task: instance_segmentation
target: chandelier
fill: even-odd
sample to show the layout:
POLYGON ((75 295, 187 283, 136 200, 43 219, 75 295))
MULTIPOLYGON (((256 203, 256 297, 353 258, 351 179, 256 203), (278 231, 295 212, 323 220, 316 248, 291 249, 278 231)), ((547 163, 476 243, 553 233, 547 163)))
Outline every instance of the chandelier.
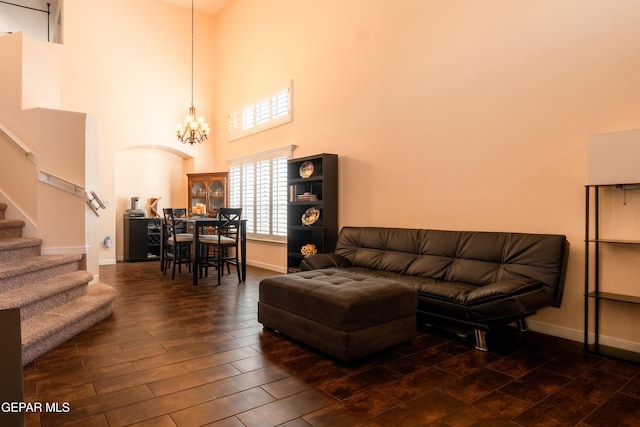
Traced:
POLYGON ((189 113, 182 125, 178 124, 176 133, 179 141, 184 144, 188 143, 192 145, 196 143, 201 143, 207 139, 210 130, 209 125, 205 122, 205 118, 201 116, 196 118, 196 110, 193 101, 193 94, 194 80, 193 76, 194 62, 194 0, 192 0, 192 27, 191 50, 191 105, 189 109, 189 113))

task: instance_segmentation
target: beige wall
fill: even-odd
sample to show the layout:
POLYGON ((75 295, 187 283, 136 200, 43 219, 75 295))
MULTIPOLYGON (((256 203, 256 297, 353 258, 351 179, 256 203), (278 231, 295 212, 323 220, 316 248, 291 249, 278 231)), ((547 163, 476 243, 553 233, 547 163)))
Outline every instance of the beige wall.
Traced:
MULTIPOLYGON (((294 82, 293 123, 227 144, 223 125, 216 127, 216 167, 223 170, 226 159, 287 144, 297 144, 296 157, 323 152, 340 154, 340 224, 515 231, 566 234, 572 245, 563 309, 546 309, 535 317, 538 329, 552 328, 554 333, 581 340, 583 313, 585 143, 590 134, 640 128, 640 3, 633 0, 617 0, 613 3, 596 0, 544 0, 532 2, 469 0, 454 2, 443 0, 268 0, 233 0, 216 20, 216 122, 223 123, 227 110, 292 78, 294 82)), ((249 255, 255 261, 285 265, 285 253, 253 245, 249 255)), ((636 347, 640 341, 638 328, 614 336, 636 347)), ((638 315, 619 319, 618 323, 638 323, 638 315)))
MULTIPOLYGON (((175 140, 175 127, 187 115, 191 100, 191 10, 156 0, 111 0, 107 2, 92 0, 65 0, 63 18, 65 44, 63 53, 61 103, 64 109, 87 112, 98 119, 99 157, 99 187, 96 191, 101 198, 109 202, 109 208, 101 212, 97 245, 102 263, 110 263, 121 254, 122 242, 115 241, 111 250, 99 247, 105 236, 120 236, 122 228, 122 211, 118 209, 122 194, 133 195, 139 190, 116 176, 121 172, 115 163, 116 153, 131 147, 159 147, 159 151, 178 150, 178 155, 193 160, 185 163, 185 169, 175 173, 175 180, 182 182, 185 172, 213 172, 214 146, 213 142, 193 147, 183 146, 175 140), (116 182, 123 182, 123 188, 116 188, 116 182)), ((204 115, 215 129, 213 113, 214 87, 214 20, 212 16, 196 13, 195 22, 194 103, 199 115, 204 115)), ((157 165, 141 160, 136 166, 141 175, 153 174, 157 165)), ((152 183, 147 192, 170 199, 171 195, 162 193, 161 184, 156 187, 152 183)))

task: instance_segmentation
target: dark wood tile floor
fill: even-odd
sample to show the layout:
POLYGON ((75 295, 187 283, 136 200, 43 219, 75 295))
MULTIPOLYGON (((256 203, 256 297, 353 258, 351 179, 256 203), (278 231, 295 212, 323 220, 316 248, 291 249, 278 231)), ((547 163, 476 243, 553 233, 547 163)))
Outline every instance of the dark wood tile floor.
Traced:
POLYGON ((222 286, 215 286, 215 276, 193 288, 189 274, 179 274, 175 281, 162 275, 156 262, 120 264, 100 268, 101 280, 116 287, 118 294, 114 315, 25 367, 25 401, 69 403, 69 413, 29 414, 27 426, 203 426, 512 426, 637 426, 640 421, 640 366, 583 353, 581 344, 530 332, 522 334, 509 330, 489 336, 490 353, 473 351, 472 342, 434 331, 422 331, 411 345, 404 345, 346 366, 273 332, 264 331, 255 318, 259 279, 276 273, 249 267, 247 283, 238 285, 232 276, 225 276, 222 286))

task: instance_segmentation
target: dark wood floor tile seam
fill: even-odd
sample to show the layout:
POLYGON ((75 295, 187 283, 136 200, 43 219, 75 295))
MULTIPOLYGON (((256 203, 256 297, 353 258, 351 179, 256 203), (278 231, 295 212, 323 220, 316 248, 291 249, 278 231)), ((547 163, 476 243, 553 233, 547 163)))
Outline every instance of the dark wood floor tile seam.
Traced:
POLYGON ((136 342, 146 339, 152 338, 148 332, 149 331, 139 331, 125 335, 113 336, 106 334, 100 337, 90 340, 77 340, 75 343, 80 353, 84 355, 91 355, 95 354, 99 355, 108 346, 118 345, 136 342))
POLYGON ((497 426, 515 426, 512 420, 523 411, 531 407, 530 403, 510 396, 502 395, 495 391, 471 403, 463 405, 459 407, 455 407, 439 418, 432 424, 440 426, 497 426), (483 421, 478 422, 479 418, 483 421))
POLYGON ((640 378, 634 378, 636 379, 631 379, 622 387, 617 392, 617 394, 628 396, 635 399, 639 402, 639 408, 640 406, 640 378))
POLYGON ((36 378, 41 378, 44 374, 53 375, 52 368, 61 371, 68 369, 84 369, 82 354, 73 349, 69 349, 69 353, 61 352, 57 352, 56 357, 39 358, 33 362, 22 372, 25 377, 36 378))
POLYGON ((270 403, 264 404, 238 414, 236 416, 246 427, 277 426, 312 413, 320 409, 335 403, 335 399, 319 390, 307 390, 270 403))
POLYGON ((262 325, 252 325, 248 324, 245 328, 229 330, 225 333, 229 334, 235 338, 243 338, 243 337, 256 335, 258 333, 262 330, 262 325))
POLYGON ((48 393, 52 390, 58 390, 71 387, 81 387, 87 384, 91 384, 92 388, 95 382, 103 380, 107 380, 114 377, 123 377, 136 372, 135 368, 130 363, 124 363, 119 366, 115 370, 113 366, 108 369, 100 371, 61 375, 52 379, 46 378, 37 381, 38 393, 48 393))
POLYGON ((257 356, 244 359, 239 361, 235 361, 231 363, 235 368, 239 370, 243 373, 250 373, 260 369, 274 365, 273 361, 266 359, 262 354, 258 354, 257 356))
POLYGON ((241 372, 236 369, 232 366, 228 364, 224 364, 197 371, 194 371, 157 381, 149 382, 148 385, 156 397, 159 397, 186 390, 199 387, 206 387, 213 383, 221 380, 228 379, 241 375, 241 372))
POLYGON ((217 400, 203 386, 184 390, 164 396, 156 397, 134 403, 111 410, 105 412, 110 427, 122 427, 141 422, 179 411, 194 407, 200 404, 217 400))
POLYGON ((170 415, 172 419, 178 427, 188 427, 209 425, 221 420, 236 416, 240 413, 259 407, 274 401, 273 397, 258 387, 249 389, 217 399, 202 403, 177 411, 173 411, 170 415))
POLYGON ((196 372, 204 369, 208 369, 217 366, 237 362, 260 355, 256 350, 249 346, 243 346, 237 348, 201 357, 194 358, 187 361, 182 362, 182 364, 187 371, 192 372, 196 372))
MULTIPOLYGON (((539 367, 535 369, 524 371, 516 373, 512 372, 505 372, 498 366, 494 366, 488 365, 486 368, 495 372, 506 375, 510 376, 514 380, 520 379, 534 372, 540 371, 543 367, 539 367)), ((556 372, 550 371, 545 371, 551 373, 558 374, 556 372)), ((573 379, 573 377, 566 377, 569 379, 573 379)))
POLYGON ((173 377, 188 372, 178 363, 167 365, 141 371, 137 370, 131 373, 114 376, 99 380, 93 382, 96 392, 100 395, 140 385, 147 384, 151 382, 173 377))
POLYGON ((126 362, 131 362, 137 368, 136 363, 142 360, 146 360, 152 357, 157 357, 168 354, 162 345, 157 345, 152 347, 117 353, 105 355, 106 356, 93 356, 85 358, 84 361, 87 371, 89 371, 115 365, 126 362))
POLYGON ((178 364, 184 368, 183 363, 197 358, 215 354, 215 351, 209 347, 198 347, 192 351, 188 350, 181 350, 174 352, 165 352, 156 356, 149 357, 138 360, 132 362, 138 371, 144 371, 157 368, 168 365, 178 364))
POLYGON ((626 377, 631 379, 636 378, 640 379, 640 364, 636 363, 631 364, 627 362, 615 359, 608 359, 604 357, 601 357, 602 360, 592 368, 608 373, 626 377))
POLYGON ((566 425, 579 426, 599 407, 596 404, 574 398, 560 390, 551 394, 522 413, 513 419, 513 422, 519 423, 526 427, 531 427, 544 426, 545 424, 558 425, 566 425), (566 419, 571 416, 571 420, 566 419))
POLYGON ((141 402, 147 401, 156 397, 147 385, 141 385, 127 389, 119 390, 111 393, 74 400, 68 400, 71 410, 68 414, 46 414, 43 418, 49 418, 53 424, 60 424, 99 415, 111 410, 141 402))
POLYGON ((579 376, 573 379, 562 387, 559 391, 566 394, 573 394, 571 390, 575 387, 577 382, 581 383, 577 387, 582 394, 581 396, 584 400, 589 401, 596 405, 602 405, 603 401, 608 401, 617 393, 621 392, 630 381, 628 378, 592 368, 584 372, 579 376), (605 389, 608 394, 604 398, 605 389))
POLYGON ((463 401, 470 403, 485 396, 493 391, 506 385, 513 381, 513 377, 487 368, 470 373, 455 380, 449 382, 437 388, 437 390, 463 401))
POLYGON ((248 344, 254 342, 254 338, 250 337, 246 339, 236 339, 201 347, 196 348, 192 350, 181 350, 174 352, 167 352, 160 355, 134 361, 132 361, 137 370, 145 370, 170 364, 187 362, 201 357, 205 357, 231 350, 248 347, 248 344))
POLYGON ((218 334, 220 333, 201 333, 196 336, 188 335, 186 339, 182 340, 182 345, 178 342, 173 341, 168 343, 163 343, 162 346, 166 351, 167 354, 182 353, 201 353, 203 356, 216 353, 214 346, 220 344, 238 339, 226 333, 218 334))
POLYGON ((257 388, 292 376, 277 366, 271 366, 249 373, 245 373, 210 383, 205 387, 217 398, 221 398, 251 389, 257 388))
POLYGON ((452 396, 448 395, 437 390, 431 390, 430 392, 417 396, 409 401, 403 402, 371 418, 371 426, 386 427, 392 425, 404 425, 420 427, 425 426, 429 426, 452 427, 447 424, 440 424, 440 421, 448 415, 457 412, 466 406, 465 402, 452 396))
POLYGON ((385 392, 389 392, 389 390, 393 390, 394 397, 404 401, 410 400, 423 394, 428 393, 441 387, 445 387, 459 379, 460 377, 432 366, 429 370, 421 371, 408 374, 403 376, 393 383, 381 387, 385 392), (425 387, 424 381, 419 380, 425 375, 429 376, 429 384, 425 387))
POLYGON ((500 357, 494 354, 482 352, 469 352, 445 360, 437 364, 437 367, 450 373, 455 375, 462 376, 490 367, 492 363, 496 362, 500 357))
POLYGON ((92 383, 83 383, 85 384, 62 386, 56 388, 42 389, 38 387, 30 393, 25 392, 24 397, 24 401, 41 402, 65 402, 82 400, 84 399, 96 397, 97 395, 92 383))
POLYGON ((211 345, 236 339, 237 338, 225 332, 223 333, 203 333, 185 336, 181 339, 171 339, 162 343, 163 347, 170 353, 178 351, 185 345, 198 344, 207 344, 211 345))
POLYGON ((313 389, 313 387, 297 377, 291 376, 264 384, 260 386, 265 391, 279 400, 305 391, 313 389))

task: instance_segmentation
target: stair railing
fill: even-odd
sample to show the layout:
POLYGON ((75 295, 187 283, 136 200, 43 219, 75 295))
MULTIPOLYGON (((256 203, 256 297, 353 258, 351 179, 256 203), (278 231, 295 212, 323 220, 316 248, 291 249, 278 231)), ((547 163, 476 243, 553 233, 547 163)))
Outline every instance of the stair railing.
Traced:
POLYGON ((47 172, 43 170, 39 170, 38 174, 38 178, 40 182, 47 184, 59 189, 75 195, 78 197, 85 198, 85 191, 84 187, 63 178, 54 174, 47 172))
POLYGON ((4 135, 6 139, 22 152, 24 153, 26 157, 30 159, 35 165, 36 162, 36 155, 34 151, 26 144, 19 138, 14 134, 4 125, 0 122, 0 133, 4 135))

